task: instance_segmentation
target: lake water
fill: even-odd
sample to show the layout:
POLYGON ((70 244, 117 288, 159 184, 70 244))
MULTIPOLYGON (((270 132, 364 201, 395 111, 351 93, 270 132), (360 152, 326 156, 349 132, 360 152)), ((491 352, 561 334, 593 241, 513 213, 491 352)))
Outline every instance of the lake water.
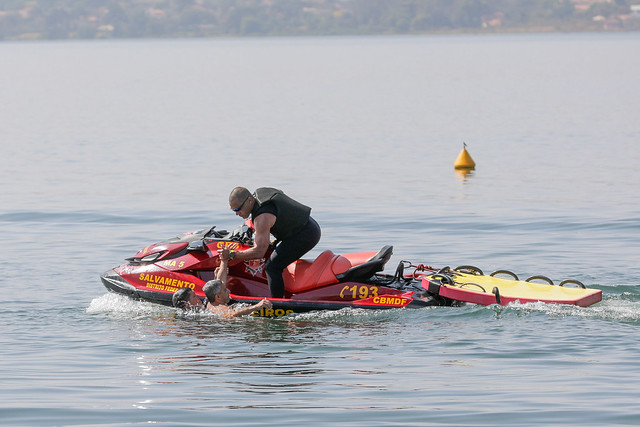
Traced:
POLYGON ((640 425, 640 143, 640 54, 640 33, 618 34, 307 38, 1 43, 0 270, 0 425, 262 425, 267 424, 424 425, 640 425), (229 229, 239 224, 225 200, 235 185, 279 187, 311 207, 324 235, 309 258, 328 248, 338 252, 374 251, 386 244, 395 245, 388 272, 402 259, 437 266, 471 264, 488 271, 506 267, 524 277, 540 273, 557 280, 573 278, 604 291, 603 301, 589 308, 536 304, 379 311, 350 310, 299 315, 277 319, 244 318, 227 321, 209 316, 182 316, 170 309, 106 293, 98 276, 148 244, 211 225, 229 229), (478 167, 468 176, 457 175, 452 166, 465 141, 478 167))

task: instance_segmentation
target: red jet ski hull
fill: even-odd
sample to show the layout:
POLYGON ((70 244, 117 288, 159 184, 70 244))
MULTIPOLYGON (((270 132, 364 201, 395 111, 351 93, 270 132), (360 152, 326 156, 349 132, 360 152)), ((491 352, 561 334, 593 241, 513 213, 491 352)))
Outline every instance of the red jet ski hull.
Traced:
MULTIPOLYGON (((392 246, 386 246, 377 252, 367 252, 337 255, 330 251, 324 251, 314 260, 299 260, 289 266, 283 273, 285 284, 285 298, 271 298, 263 265, 270 252, 262 260, 234 261, 230 263, 227 283, 232 301, 253 304, 266 297, 272 302, 273 309, 260 311, 263 316, 275 316, 315 310, 337 310, 347 307, 377 309, 455 305, 455 301, 445 298, 431 295, 419 286, 419 281, 380 274, 392 253, 392 246)), ((198 296, 205 297, 202 288, 207 281, 215 278, 215 268, 219 266, 218 250, 225 247, 237 250, 246 250, 252 245, 250 229, 237 230, 232 233, 216 231, 212 228, 182 235, 175 238, 146 247, 125 263, 102 274, 100 278, 107 289, 134 298, 170 306, 173 293, 183 287, 190 287, 198 296)))

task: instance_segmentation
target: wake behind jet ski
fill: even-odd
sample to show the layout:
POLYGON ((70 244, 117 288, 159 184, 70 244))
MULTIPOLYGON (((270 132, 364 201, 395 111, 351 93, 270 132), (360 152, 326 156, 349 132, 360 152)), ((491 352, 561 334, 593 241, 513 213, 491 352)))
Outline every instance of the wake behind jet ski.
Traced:
MULTIPOLYGON (((579 287, 558 286, 518 280, 516 276, 508 279, 485 275, 476 267, 467 267, 435 269, 425 265, 401 261, 393 275, 382 273, 393 252, 392 246, 385 246, 378 251, 338 254, 326 249, 313 260, 300 259, 284 270, 285 293, 283 298, 271 298, 264 269, 265 260, 273 249, 269 249, 263 260, 231 260, 227 282, 232 302, 255 304, 267 296, 274 307, 254 313, 260 316, 278 316, 314 310, 335 310, 349 307, 370 309, 411 308, 434 306, 458 306, 465 302, 481 304, 507 304, 514 301, 539 301, 587 306, 601 301, 601 290, 585 289, 579 282, 570 281, 579 287)), ((171 306, 171 297, 176 290, 186 286, 193 289, 199 297, 203 297, 202 285, 215 277, 214 269, 220 265, 219 252, 224 248, 240 251, 250 248, 253 243, 253 230, 246 224, 233 231, 217 230, 215 226, 207 229, 184 234, 168 240, 145 247, 125 263, 102 274, 100 278, 107 289, 135 298, 171 306)))

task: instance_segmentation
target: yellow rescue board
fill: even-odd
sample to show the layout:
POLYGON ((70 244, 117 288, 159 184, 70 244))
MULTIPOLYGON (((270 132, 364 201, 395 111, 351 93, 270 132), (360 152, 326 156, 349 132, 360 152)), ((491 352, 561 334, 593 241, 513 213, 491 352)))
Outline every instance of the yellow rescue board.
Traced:
POLYGON ((437 274, 423 277, 423 287, 433 292, 437 289, 437 293, 441 296, 461 301, 485 305, 496 304, 504 305, 517 301, 524 303, 541 301, 548 303, 571 304, 586 307, 602 300, 602 291, 595 289, 587 289, 575 287, 553 285, 545 283, 529 282, 482 275, 477 275, 451 271, 448 277, 452 279, 452 284, 437 274))

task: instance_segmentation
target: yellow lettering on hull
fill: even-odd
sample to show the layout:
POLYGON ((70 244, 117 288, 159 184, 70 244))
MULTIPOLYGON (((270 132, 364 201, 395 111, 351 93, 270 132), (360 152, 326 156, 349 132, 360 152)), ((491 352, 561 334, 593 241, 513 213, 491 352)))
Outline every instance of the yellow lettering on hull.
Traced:
POLYGON ((169 260, 162 262, 162 264, 165 267, 172 267, 177 268, 179 269, 184 267, 185 263, 184 261, 177 262, 176 260, 169 260))
POLYGON ((294 310, 288 309, 290 310, 280 309, 261 309, 252 313, 251 316, 256 317, 280 317, 288 315, 294 313, 294 310))
POLYGON ((139 277, 139 281, 143 282, 147 288, 169 292, 174 292, 183 287, 188 287, 192 289, 196 289, 196 284, 191 282, 181 280, 173 278, 169 278, 162 276, 151 274, 141 273, 139 277))
POLYGON ((374 304, 392 306, 404 306, 410 301, 404 298, 379 296, 380 297, 375 297, 373 298, 373 302, 374 304))
POLYGON ((378 287, 374 286, 360 285, 355 285, 351 286, 345 285, 342 289, 339 295, 342 299, 346 298, 355 300, 358 299, 364 299, 378 296, 378 287))

